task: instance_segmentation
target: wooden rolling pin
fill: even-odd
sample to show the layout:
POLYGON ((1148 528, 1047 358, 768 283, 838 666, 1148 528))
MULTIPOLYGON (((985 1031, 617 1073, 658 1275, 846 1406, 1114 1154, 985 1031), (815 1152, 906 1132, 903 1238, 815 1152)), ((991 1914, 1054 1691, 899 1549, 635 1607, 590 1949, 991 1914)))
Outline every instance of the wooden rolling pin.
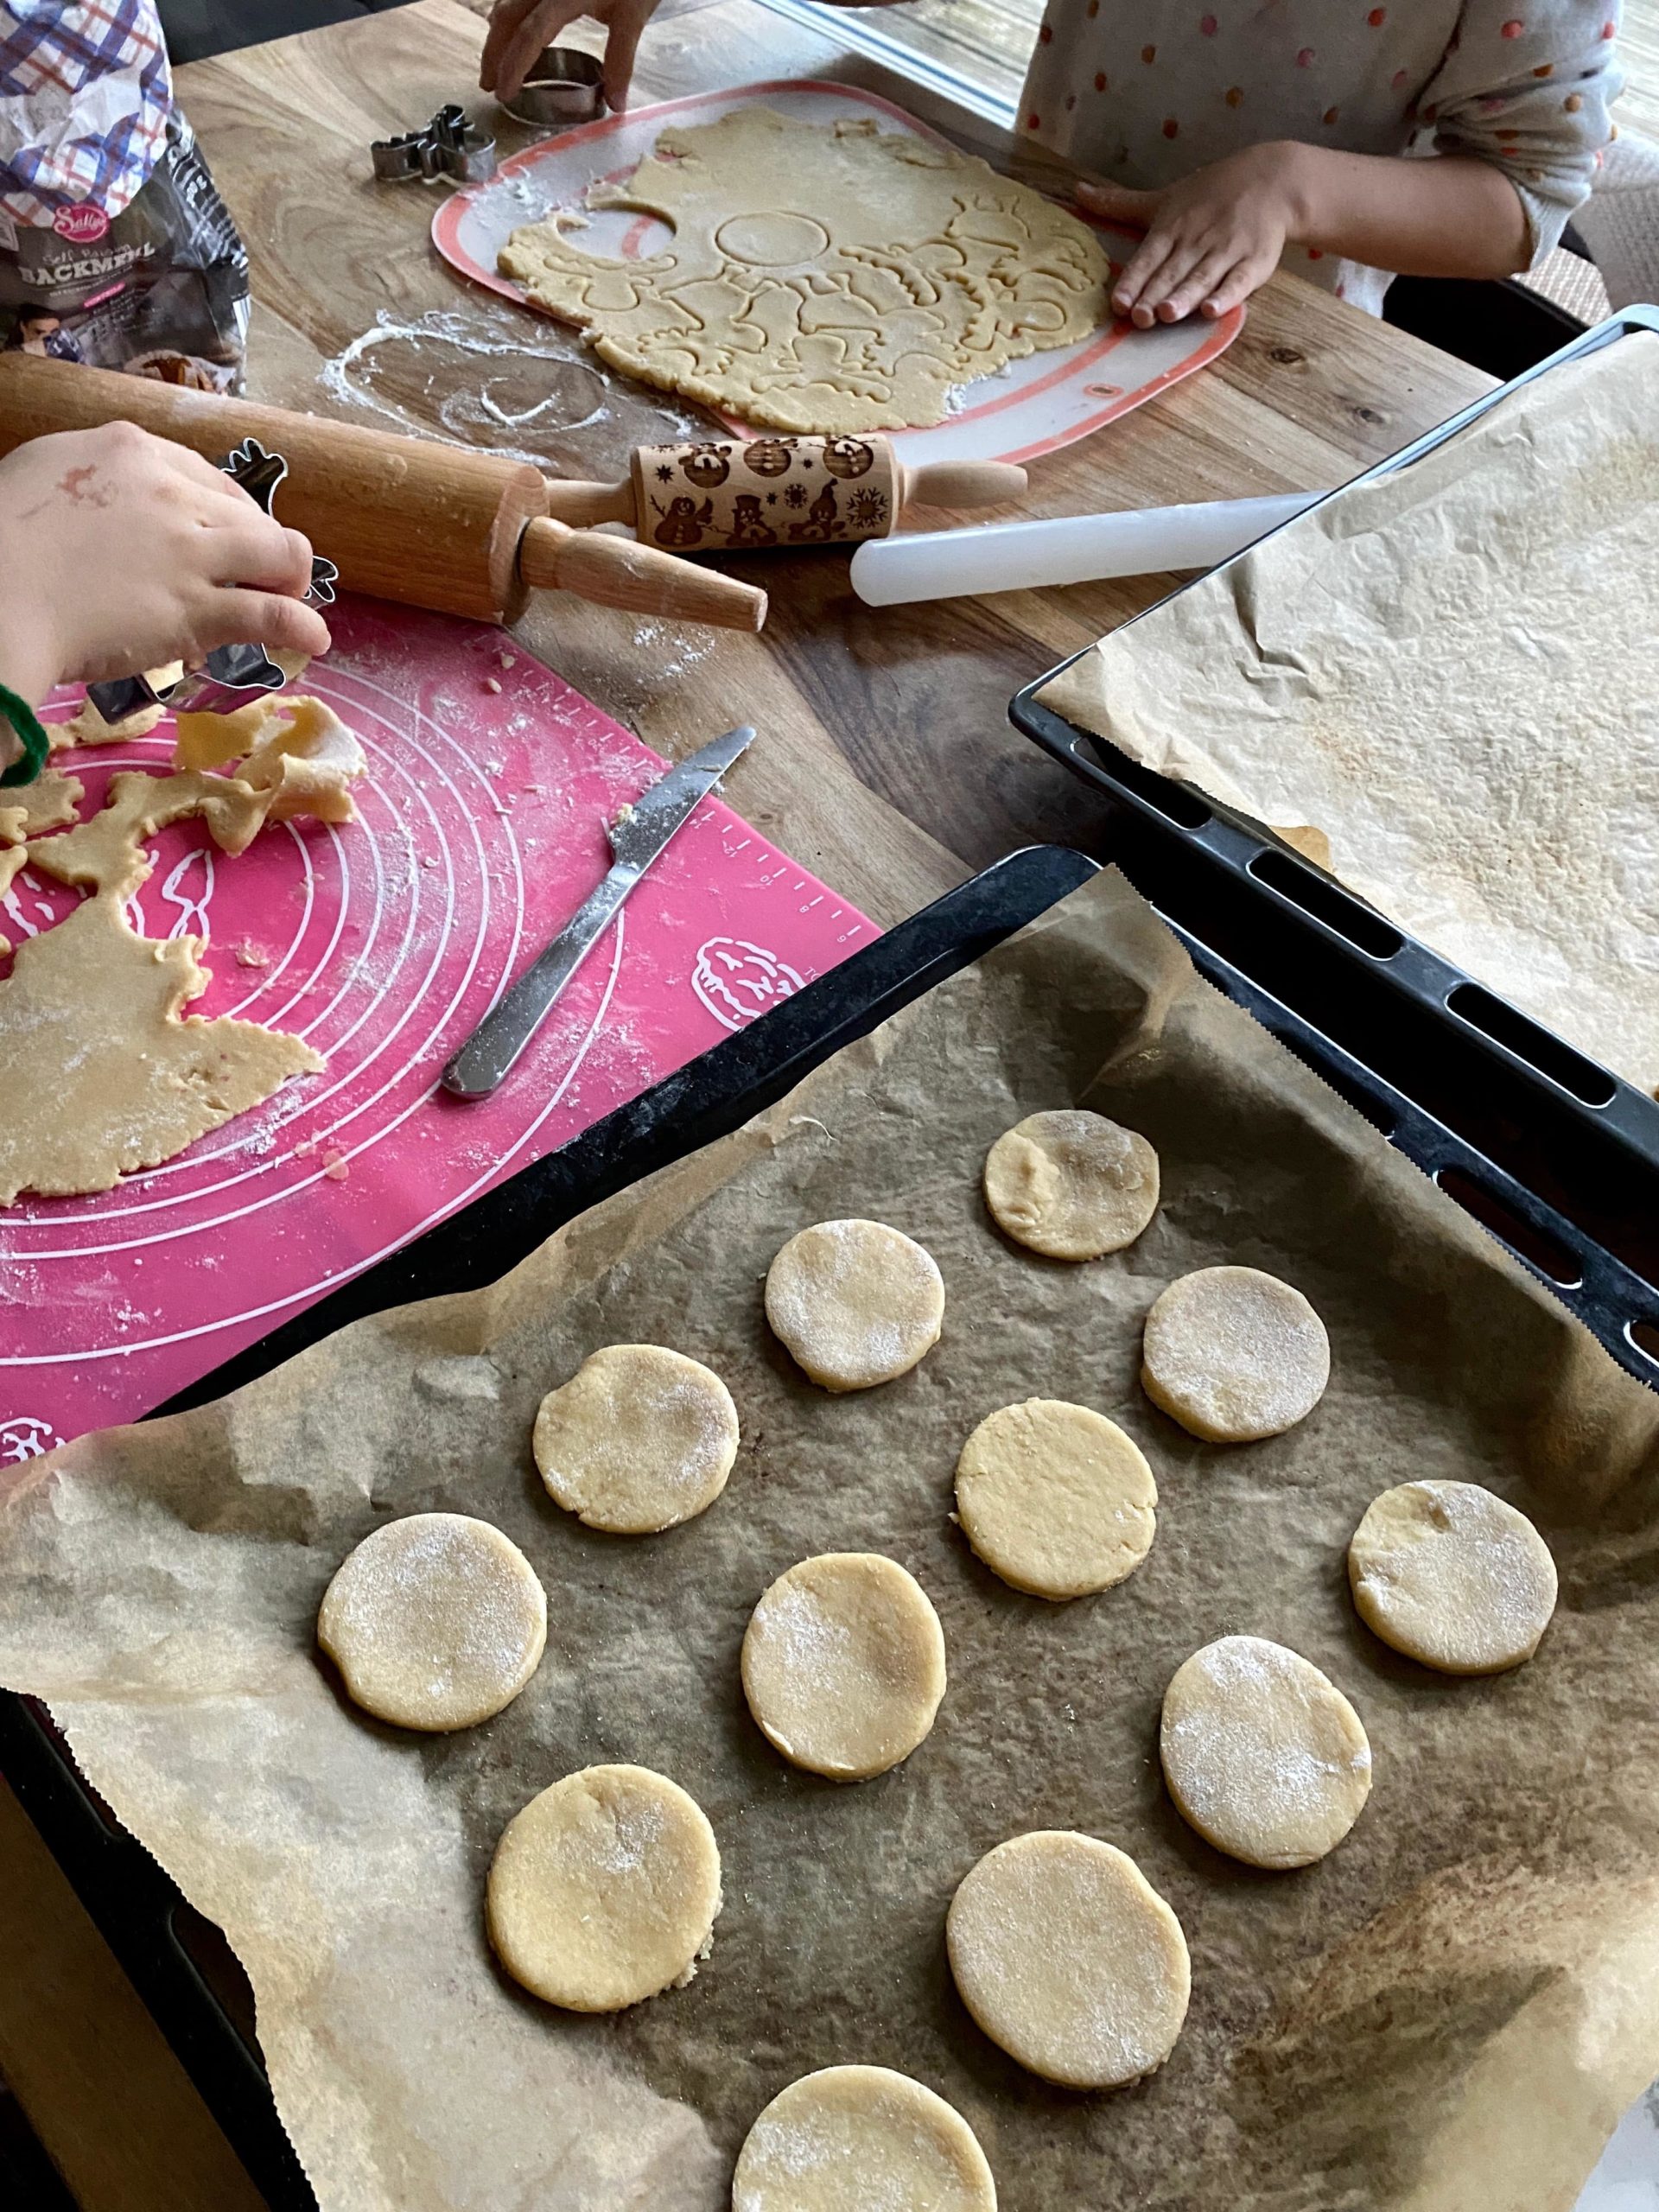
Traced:
POLYGON ((304 415, 111 372, 10 353, 0 356, 0 454, 38 435, 125 418, 217 461, 250 435, 288 461, 289 474, 278 496, 279 514, 337 565, 342 587, 397 602, 498 623, 517 619, 531 588, 558 588, 630 612, 758 631, 766 614, 766 594, 637 542, 582 531, 547 515, 548 484, 535 467, 322 416, 304 415))
POLYGON ((611 520, 632 523, 642 541, 677 552, 799 549, 814 544, 855 543, 889 535, 906 505, 969 510, 1018 498, 1027 486, 1024 469, 1001 462, 934 463, 906 469, 887 438, 872 435, 823 437, 761 435, 746 442, 734 438, 636 449, 628 480, 612 484, 556 482, 549 486, 549 512, 578 527, 611 520))

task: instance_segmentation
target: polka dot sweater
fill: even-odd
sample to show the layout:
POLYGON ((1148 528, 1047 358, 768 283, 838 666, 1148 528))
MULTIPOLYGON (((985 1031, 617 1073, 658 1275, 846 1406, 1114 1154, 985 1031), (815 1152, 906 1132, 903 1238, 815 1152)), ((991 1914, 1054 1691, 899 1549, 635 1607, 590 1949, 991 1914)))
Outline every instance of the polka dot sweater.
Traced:
MULTIPOLYGON (((1371 155, 1440 152, 1480 157, 1503 169, 1526 208, 1534 259, 1554 247, 1568 217, 1587 195, 1611 130, 1608 110, 1621 85, 1616 60, 1618 0, 1050 0, 1025 86, 1021 128, 1083 169, 1132 187, 1157 188, 1255 143, 1287 138, 1371 155)), ((1285 264, 1371 312, 1379 309, 1389 274, 1292 246, 1285 264)))

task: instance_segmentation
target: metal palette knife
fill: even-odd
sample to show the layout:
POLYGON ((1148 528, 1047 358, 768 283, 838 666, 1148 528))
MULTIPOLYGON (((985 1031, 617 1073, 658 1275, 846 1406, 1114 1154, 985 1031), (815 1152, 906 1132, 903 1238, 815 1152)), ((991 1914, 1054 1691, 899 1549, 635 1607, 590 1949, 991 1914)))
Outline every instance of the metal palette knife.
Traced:
POLYGON ((614 865, 550 944, 499 1000, 444 1068, 442 1086, 459 1098, 475 1099, 490 1095, 505 1078, 593 946, 647 871, 698 805, 754 739, 753 728, 744 725, 715 740, 669 772, 607 826, 614 865))

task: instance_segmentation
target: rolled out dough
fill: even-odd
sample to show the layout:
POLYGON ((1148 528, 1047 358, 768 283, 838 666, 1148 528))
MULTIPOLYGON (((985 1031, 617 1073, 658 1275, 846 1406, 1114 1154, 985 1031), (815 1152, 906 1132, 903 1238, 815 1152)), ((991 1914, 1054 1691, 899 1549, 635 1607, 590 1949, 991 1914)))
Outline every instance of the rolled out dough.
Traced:
POLYGON ((732 2189, 732 2212, 996 2212, 996 2193, 991 2171, 973 2131, 955 2108, 918 2081, 882 2067, 851 2064, 827 2068, 790 2082, 763 2110, 749 2132, 738 2158, 732 2189))
POLYGON ((385 1721, 414 1730, 445 1732, 470 1727, 504 1710, 531 1679, 545 1648, 546 1605, 543 1587, 524 1554, 500 1530, 480 1520, 452 1512, 410 1515, 375 1529, 348 1554, 327 1586, 318 1616, 318 1643, 338 1666, 353 1701, 385 1721))
POLYGON ((1143 1233, 1156 1211, 1160 1188, 1157 1154, 1144 1137, 1099 1115, 1084 1109, 1061 1109, 1029 1116, 998 1139, 987 1157, 983 1179, 988 1206, 995 1222, 1009 1236, 1047 1257, 1084 1262, 1122 1249, 1143 1233))
POLYGON ((1182 1663, 1165 1691, 1160 1730, 1160 1758, 1171 1795, 1185 1819, 1213 1846, 1249 1864, 1275 1870, 1299 1867, 1325 1856, 1347 1835, 1367 1801, 1372 1781, 1371 1752, 1364 1728, 1349 1701, 1316 1666, 1284 1647, 1257 1637, 1231 1636, 1206 1645, 1182 1663))
POLYGON ((607 1764, 575 1772, 538 1794, 508 1823, 497 1845, 487 1882, 487 1923, 492 1942, 507 1972, 536 1995, 568 2010, 598 2013, 620 2010, 693 1979, 699 1958, 707 1957, 721 1901, 720 1859, 713 1829, 696 1802, 674 1782, 648 1769, 607 1764))
POLYGON ((834 1392, 869 1388, 893 1380, 915 1366, 941 1335, 944 1299, 943 1280, 931 1255, 908 1237, 880 1223, 853 1218, 823 1222, 797 1234, 777 1253, 767 1275, 764 1300, 770 1327, 812 1380, 834 1392))
POLYGON ((1180 2032, 1190 1998, 1190 1955, 1177 1916, 1127 1854, 1099 1839, 1074 1832, 1039 1830, 997 1845, 963 1878, 947 1915, 947 1946, 952 1973, 963 2001, 983 2032, 1029 2070, 1069 2088, 1095 2089, 1127 2085, 1153 2071, 1167 2058, 1180 2032))
MULTIPOLYGON (((675 233, 661 251, 631 261, 588 254, 569 237, 586 219, 565 209, 512 233, 499 264, 542 308, 582 329, 601 359, 643 380, 784 431, 837 435, 942 422, 953 387, 995 373, 1013 359, 1080 341, 1108 321, 1109 260, 1092 231, 1063 207, 952 149, 857 118, 818 127, 759 105, 741 105, 709 125, 665 130, 628 181, 590 189, 588 204, 658 216, 675 233)), ((804 543, 816 532, 805 511, 791 534, 804 543)))
POLYGON ((1142 1384, 1152 1402, 1194 1434, 1211 1441, 1246 1442, 1279 1434, 1301 1421, 1318 1404, 1330 1378, 1329 1338, 1317 1313, 1302 1294, 1273 1276, 1249 1267, 1223 1266, 1198 1270, 1170 1284, 1148 1312, 1143 1336, 1142 1384))
POLYGON ((1052 1400, 1033 1399, 993 1412, 972 1432, 959 1458, 956 1482, 958 1519, 974 1550, 997 1574, 1017 1589, 1052 1600, 1066 1600, 1103 1590, 1125 1579, 1147 1554, 1155 1535, 1156 1486, 1150 1468, 1136 1445, 1116 1423, 1090 1408, 1052 1400))
POLYGON ((794 1764, 841 1781, 865 1780, 887 1770, 910 1755, 930 1732, 946 1686, 945 1646, 937 1613, 921 1586, 897 1561, 876 1554, 826 1554, 799 1563, 769 1586, 754 1609, 744 1640, 741 1661, 744 1691, 754 1718, 772 1745, 794 1764))
POLYGON ((1347 1563, 1357 1609, 1376 1636, 1407 1656, 1448 1674, 1473 1675, 1503 1671, 1531 1658, 1551 1620, 1557 1597, 1557 1574, 1549 1548, 1527 1516, 1482 1486, 1454 1481, 1427 1480, 1403 1484, 1382 1493, 1369 1507, 1350 1543, 1347 1563))
POLYGON ((556 1501, 590 1526, 620 1534, 654 1533, 678 1524, 703 1511, 723 1491, 740 1441, 737 1411, 721 1379, 696 1361, 664 1347, 627 1344, 607 1347, 591 1355, 569 1381, 544 1395, 535 1423, 532 1448, 543 1483, 556 1501))

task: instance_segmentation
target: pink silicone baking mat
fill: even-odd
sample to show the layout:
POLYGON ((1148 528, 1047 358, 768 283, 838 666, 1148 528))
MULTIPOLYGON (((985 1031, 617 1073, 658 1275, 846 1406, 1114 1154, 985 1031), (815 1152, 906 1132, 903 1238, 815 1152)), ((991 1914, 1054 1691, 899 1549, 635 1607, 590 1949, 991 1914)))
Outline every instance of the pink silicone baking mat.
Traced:
MULTIPOLYGON (((303 678, 359 734, 371 762, 353 825, 277 824, 237 860, 216 852, 200 822, 179 823, 154 841, 154 870, 134 901, 133 920, 151 937, 207 936, 213 982, 192 1012, 245 1016, 307 1036, 327 1063, 163 1165, 94 1197, 19 1203, 0 1213, 0 1465, 97 1427, 139 1416, 337 1285, 748 1022, 878 934, 870 922, 714 798, 701 805, 607 931, 505 1085, 489 1100, 467 1105, 435 1089, 440 1069, 503 988, 567 918, 609 865, 604 823, 667 765, 499 631, 348 600, 331 615, 336 651, 303 678)), ((67 913, 79 894, 25 869, 0 903, 0 934, 16 944, 67 913)), ((166 724, 149 738, 57 757, 83 779, 90 813, 118 766, 165 766, 173 741, 166 724)), ((67 693, 46 709, 48 721, 73 711, 67 693)))

